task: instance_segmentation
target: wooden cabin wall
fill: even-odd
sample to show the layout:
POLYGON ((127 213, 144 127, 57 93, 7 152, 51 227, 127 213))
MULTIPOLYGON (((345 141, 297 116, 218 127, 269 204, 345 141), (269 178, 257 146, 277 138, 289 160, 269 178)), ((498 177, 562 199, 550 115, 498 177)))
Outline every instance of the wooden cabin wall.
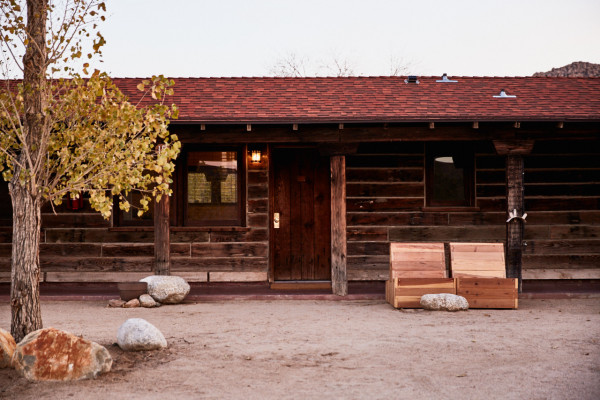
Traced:
MULTIPOLYGON (((424 175, 425 143, 394 143, 361 145, 357 154, 347 157, 347 202, 348 276, 349 280, 381 280, 389 278, 389 242, 436 242, 465 241, 504 242, 506 238, 506 214, 505 161, 503 156, 497 156, 490 142, 476 143, 475 150, 476 208, 462 211, 425 208, 425 179, 424 175)), ((531 155, 525 157, 525 208, 528 215, 525 227, 525 247, 523 259, 523 279, 600 279, 600 141, 567 142, 550 141, 536 143, 531 155)))
MULTIPOLYGON (((105 220, 85 202, 83 209, 69 211, 64 204, 54 209, 48 205, 44 206, 40 249, 41 281, 50 282, 120 282, 140 279, 153 273, 154 247, 153 227, 113 227, 110 220, 105 220)), ((246 227, 172 227, 170 236, 171 246, 171 273, 181 276, 191 282, 248 281, 266 281, 268 266, 268 160, 265 156, 259 165, 248 164, 246 171, 246 227)), ((12 217, 9 198, 5 182, 0 192, 1 209, 0 216, 0 282, 10 282, 10 270, 12 217)))

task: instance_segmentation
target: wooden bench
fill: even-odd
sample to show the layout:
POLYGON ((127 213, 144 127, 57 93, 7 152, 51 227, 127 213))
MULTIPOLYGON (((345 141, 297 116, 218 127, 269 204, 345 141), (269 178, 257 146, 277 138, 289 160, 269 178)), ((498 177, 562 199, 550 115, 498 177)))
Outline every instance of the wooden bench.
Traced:
POLYGON ((456 281, 456 294, 465 297, 469 303, 469 308, 518 308, 518 280, 513 278, 506 278, 504 247, 503 243, 450 243, 451 274, 456 281))
POLYGON ((394 308, 420 308, 420 297, 425 294, 446 293, 455 294, 455 281, 451 278, 447 278, 444 247, 444 243, 390 243, 390 278, 386 283, 386 299, 394 308))

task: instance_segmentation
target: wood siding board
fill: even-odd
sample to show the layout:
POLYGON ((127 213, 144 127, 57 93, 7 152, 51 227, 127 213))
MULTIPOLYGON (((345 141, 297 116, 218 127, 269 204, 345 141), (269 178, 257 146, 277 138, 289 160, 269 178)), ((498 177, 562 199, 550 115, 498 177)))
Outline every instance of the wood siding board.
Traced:
POLYGON ((563 269, 576 269, 580 268, 585 269, 589 269, 600 268, 600 253, 596 254, 593 253, 589 254, 566 255, 558 254, 547 255, 541 254, 523 254, 523 269, 526 270, 554 268, 563 269))
POLYGON ((40 263, 42 272, 67 272, 71 271, 88 272, 146 272, 152 275, 153 261, 153 257, 84 257, 62 256, 54 256, 52 257, 40 257, 40 263))
POLYGON ((395 198, 391 199, 385 198, 360 198, 347 198, 347 209, 349 212, 356 211, 379 211, 383 212, 388 211, 397 211, 401 210, 406 211, 418 211, 422 209, 424 205, 424 197, 408 198, 395 198))
POLYGON ((268 262, 267 257, 196 257, 192 258, 186 257, 171 257, 172 270, 174 273, 179 272, 209 271, 224 272, 263 272, 267 270, 268 262))
POLYGON ((424 183, 347 183, 347 197, 382 197, 386 198, 405 197, 424 197, 424 183))
POLYGON ((504 226, 447 226, 449 227, 439 226, 434 227, 426 226, 420 227, 394 227, 389 229, 389 236, 391 241, 462 241, 475 241, 479 240, 498 241, 504 241, 506 230, 504 226))
POLYGON ((348 226, 354 227, 359 226, 399 226, 448 225, 448 213, 416 212, 398 212, 394 213, 390 212, 363 212, 359 213, 353 212, 349 212, 347 217, 348 221, 348 226))
POLYGON ((527 241, 527 245, 524 249, 524 254, 533 255, 572 255, 595 254, 600 254, 600 239, 577 239, 575 240, 531 240, 527 241))
POLYGON ((263 242, 267 243, 268 239, 268 230, 265 228, 256 228, 246 232, 210 232, 210 243, 229 242, 263 242))
POLYGON ((392 183, 396 182, 411 183, 424 182, 424 172, 422 168, 413 168, 399 169, 387 168, 383 169, 363 168, 347 168, 347 183, 392 183))
POLYGON ((266 257, 268 253, 268 245, 263 242, 247 243, 195 243, 191 244, 191 256, 194 257, 266 257))

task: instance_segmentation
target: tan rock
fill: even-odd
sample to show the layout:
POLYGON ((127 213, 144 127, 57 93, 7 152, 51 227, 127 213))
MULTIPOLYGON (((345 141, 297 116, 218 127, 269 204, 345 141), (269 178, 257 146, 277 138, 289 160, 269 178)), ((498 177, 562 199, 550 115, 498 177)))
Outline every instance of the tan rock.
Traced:
POLYGON ((140 307, 140 302, 138 298, 130 300, 123 305, 124 308, 133 308, 140 307))
POLYGON ((0 368, 7 368, 12 367, 12 358, 16 347, 16 343, 14 339, 10 333, 0 328, 0 368))
POLYGON ((32 381, 68 381, 95 378, 100 374, 110 371, 112 364, 112 359, 107 349, 100 345, 69 333, 52 328, 46 328, 29 333, 17 346, 14 355, 14 367, 25 378, 32 381))
POLYGON ((139 297, 140 304, 142 307, 149 308, 157 307, 159 305, 151 296, 147 294, 144 294, 139 297))
POLYGON ((108 306, 110 307, 114 307, 116 308, 123 307, 126 302, 121 299, 111 299, 110 301, 109 299, 108 306))

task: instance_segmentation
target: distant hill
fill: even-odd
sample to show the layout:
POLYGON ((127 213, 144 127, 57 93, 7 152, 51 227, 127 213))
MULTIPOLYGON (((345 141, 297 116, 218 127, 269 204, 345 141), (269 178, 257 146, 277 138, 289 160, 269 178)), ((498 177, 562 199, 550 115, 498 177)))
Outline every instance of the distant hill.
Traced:
POLYGON ((543 76, 554 77, 600 77, 600 64, 595 64, 587 62, 580 62, 574 62, 565 66, 557 68, 553 68, 551 71, 545 72, 538 72, 532 75, 535 77, 543 76))

